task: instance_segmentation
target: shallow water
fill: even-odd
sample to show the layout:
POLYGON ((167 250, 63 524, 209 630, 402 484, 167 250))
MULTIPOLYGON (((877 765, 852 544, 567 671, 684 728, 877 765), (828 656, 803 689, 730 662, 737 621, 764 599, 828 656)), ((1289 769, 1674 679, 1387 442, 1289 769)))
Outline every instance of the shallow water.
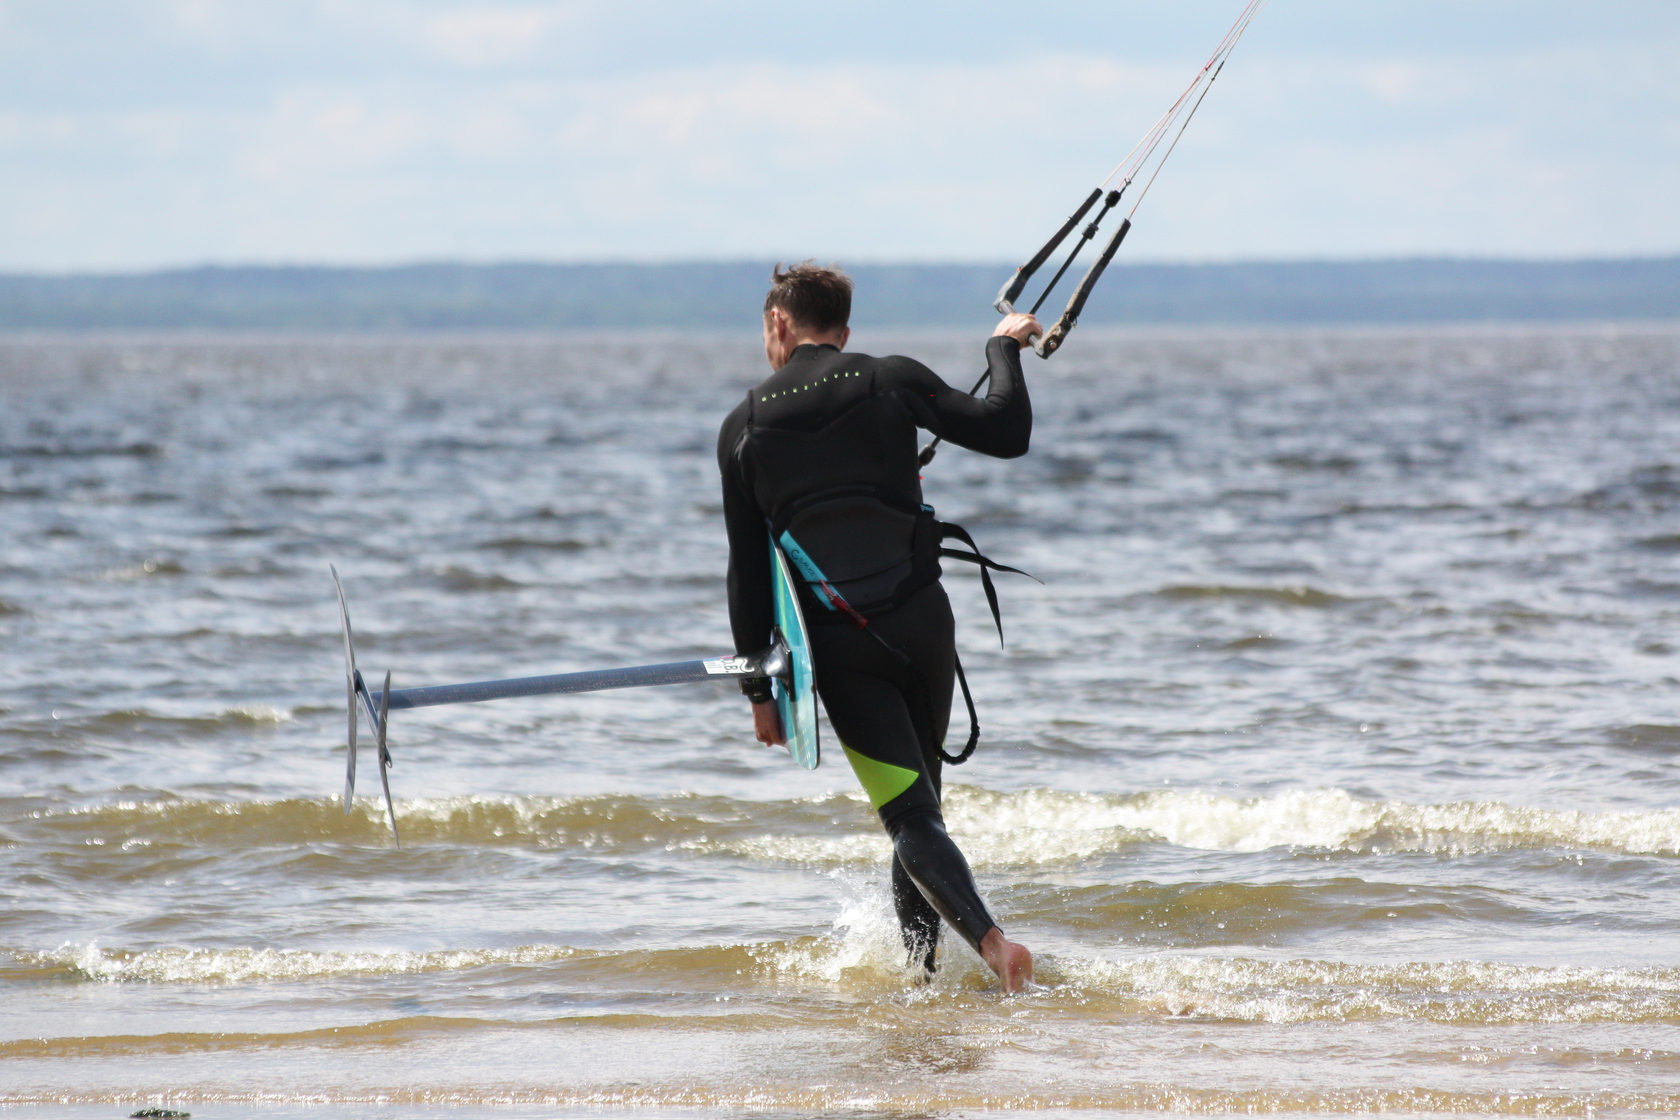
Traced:
MULTIPOLYGON (((813 774, 752 743, 746 705, 732 689, 701 685, 398 712, 393 723, 399 851, 369 795, 343 813, 343 666, 329 561, 344 574, 363 670, 403 686, 728 653, 713 436, 763 360, 750 337, 9 338, 0 356, 0 1112, 99 1118, 159 1105, 211 1116, 1075 1117, 1158 1112, 1653 1114, 1680 1111, 1680 725, 1675 639, 1680 610, 1680 327, 1342 332, 1080 332, 1052 363, 1029 362, 1038 418, 1032 455, 1003 464, 944 447, 925 476, 929 499, 997 556, 1045 579, 1002 584, 1008 647, 999 651, 972 574, 948 576, 985 734, 980 754, 948 775, 947 817, 1007 930, 1037 952, 1039 989, 1004 1000, 966 947, 948 945, 931 986, 903 971, 883 878, 887 845, 837 751, 813 774)), ((979 350, 970 339, 931 334, 857 338, 860 348, 914 353, 966 385, 979 350)), ((378 788, 364 747, 359 793, 378 788)))

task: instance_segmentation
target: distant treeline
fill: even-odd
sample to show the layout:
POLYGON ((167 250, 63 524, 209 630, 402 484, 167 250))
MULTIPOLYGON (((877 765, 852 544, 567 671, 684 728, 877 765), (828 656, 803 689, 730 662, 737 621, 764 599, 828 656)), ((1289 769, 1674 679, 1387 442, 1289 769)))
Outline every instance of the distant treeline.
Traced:
MULTIPOLYGON (((395 267, 206 267, 127 275, 0 275, 0 330, 210 329, 347 331, 599 328, 754 329, 770 269, 769 261, 649 264, 423 264, 395 267)), ((1085 310, 1085 324, 1386 324, 1450 322, 1680 319, 1680 257, 1545 262, 1435 259, 1334 262, 1114 265, 1085 310)), ((965 326, 991 321, 991 302, 1014 266, 879 264, 850 267, 858 285, 854 320, 882 327, 965 326)), ((1057 314, 1067 293, 1058 291, 1045 305, 1057 314)))

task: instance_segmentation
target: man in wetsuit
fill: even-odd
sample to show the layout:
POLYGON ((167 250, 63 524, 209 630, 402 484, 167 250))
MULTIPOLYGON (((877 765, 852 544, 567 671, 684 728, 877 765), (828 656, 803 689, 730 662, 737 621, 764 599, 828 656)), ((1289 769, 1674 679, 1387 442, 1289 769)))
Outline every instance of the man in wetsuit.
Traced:
MULTIPOLYGON (((990 388, 983 400, 954 389, 914 359, 846 353, 852 281, 837 271, 807 264, 775 270, 763 317, 765 352, 773 372, 725 419, 717 447, 730 549, 729 604, 736 650, 761 650, 773 628, 768 527, 799 572, 799 593, 808 623, 819 694, 848 759, 893 842, 892 895, 911 962, 932 974, 941 916, 979 953, 1009 993, 1021 990, 1033 977, 1029 950, 1006 939, 980 898, 966 860, 945 831, 940 807, 941 749, 950 714, 955 668, 952 610, 939 581, 939 527, 921 496, 916 432, 920 427, 963 447, 1000 457, 1022 456, 1029 446, 1031 410, 1018 351, 1040 328, 1030 315, 1003 318, 985 348, 990 388)), ((761 743, 785 742, 767 680, 743 681, 761 743)))

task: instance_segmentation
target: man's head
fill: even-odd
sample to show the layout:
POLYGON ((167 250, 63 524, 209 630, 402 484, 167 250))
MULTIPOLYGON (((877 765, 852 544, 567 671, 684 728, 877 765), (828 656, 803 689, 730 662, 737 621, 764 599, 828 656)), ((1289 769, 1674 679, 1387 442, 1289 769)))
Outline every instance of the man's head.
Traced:
POLYGON ((784 269, 778 264, 772 274, 772 284, 764 303, 764 332, 767 357, 773 369, 780 369, 797 346, 806 343, 829 343, 843 348, 849 336, 848 324, 851 306, 852 280, 836 268, 819 267, 808 261, 784 269))

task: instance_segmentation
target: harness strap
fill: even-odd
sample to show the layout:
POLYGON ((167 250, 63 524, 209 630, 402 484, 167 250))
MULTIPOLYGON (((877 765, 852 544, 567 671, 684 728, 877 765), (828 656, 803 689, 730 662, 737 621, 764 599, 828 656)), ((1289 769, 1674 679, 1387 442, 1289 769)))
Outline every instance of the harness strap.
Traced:
POLYGON ((837 609, 845 613, 854 623, 858 629, 867 629, 869 620, 854 607, 825 579, 820 582, 820 588, 830 605, 830 609, 837 609))
POLYGON ((968 711, 970 722, 970 735, 963 749, 955 755, 946 752, 942 744, 937 747, 942 760, 954 765, 966 762, 976 749, 980 734, 977 712, 959 656, 953 651, 956 676, 968 711))
POLYGON ((939 551, 940 556, 975 564, 979 567, 982 583, 1000 640, 1000 647, 1003 643, 1000 606, 995 586, 989 574, 993 570, 1006 573, 1023 575, 1041 584, 1037 577, 1018 568, 997 563, 980 552, 976 543, 966 529, 954 523, 938 522, 941 539, 954 538, 968 545, 970 551, 941 547, 939 551))

